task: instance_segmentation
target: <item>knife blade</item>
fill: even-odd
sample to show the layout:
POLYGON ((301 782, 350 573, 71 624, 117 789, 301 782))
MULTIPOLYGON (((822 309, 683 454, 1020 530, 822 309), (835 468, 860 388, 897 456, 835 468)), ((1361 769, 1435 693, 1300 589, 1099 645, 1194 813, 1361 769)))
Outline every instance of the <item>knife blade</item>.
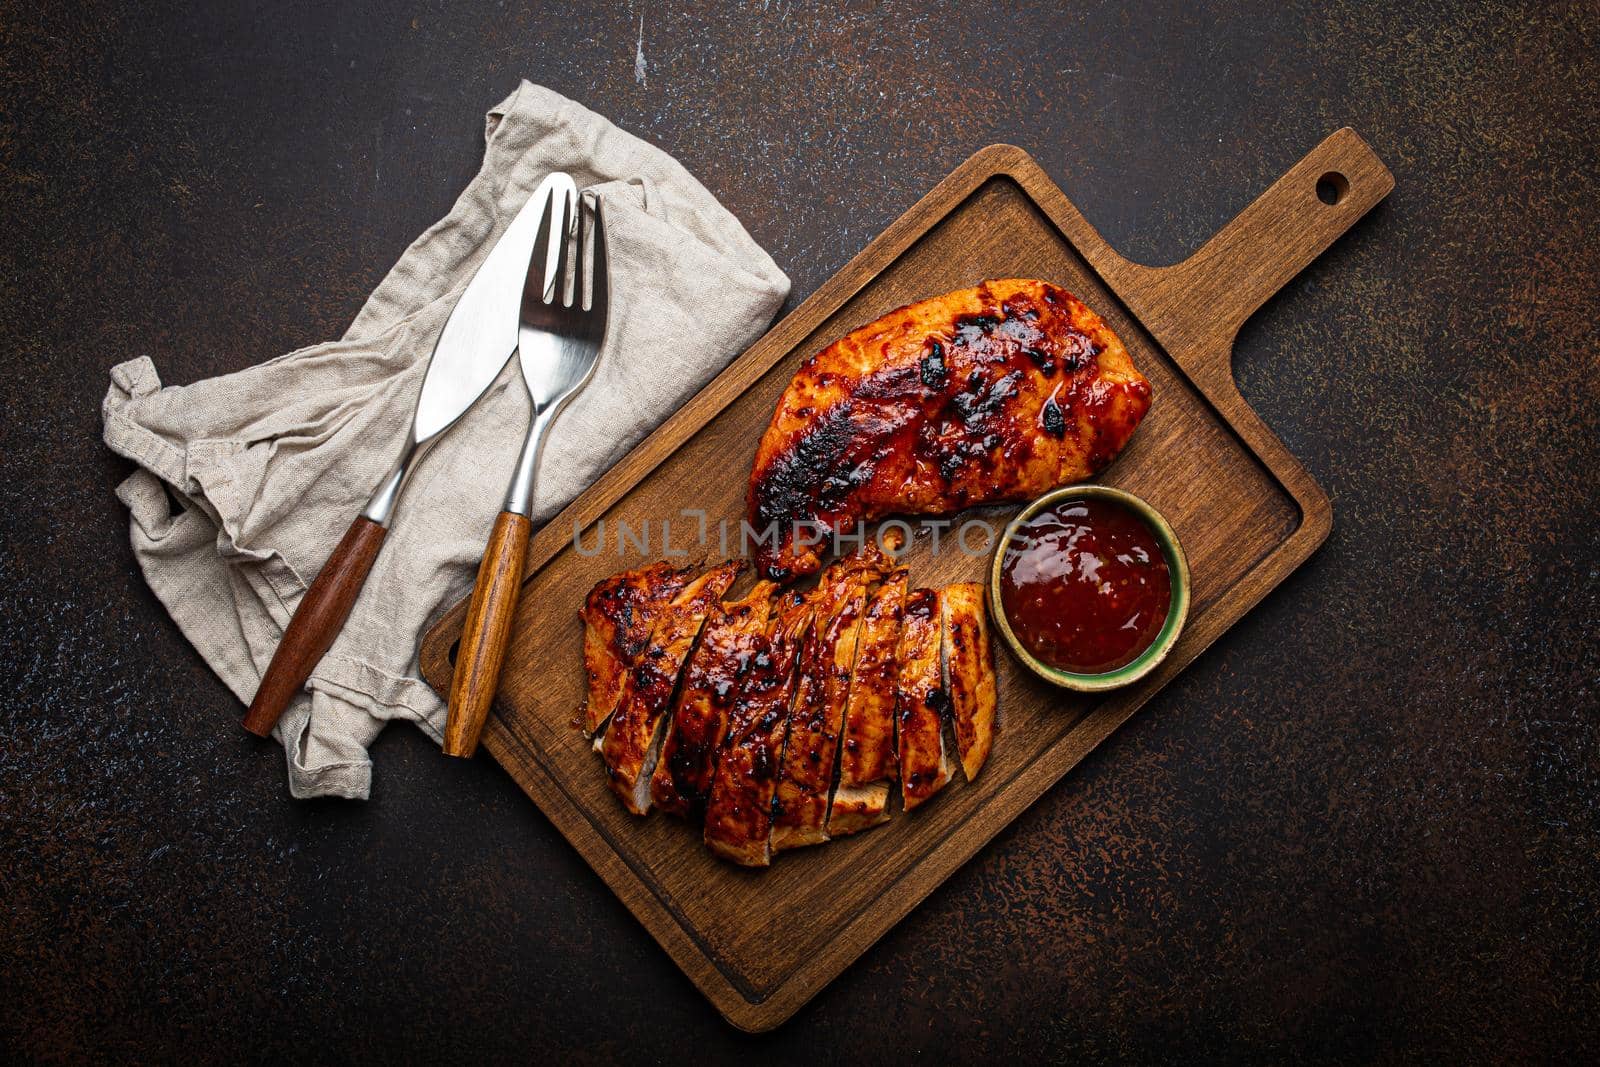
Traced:
POLYGON ((549 184, 566 177, 555 173, 544 179, 502 232, 453 307, 429 357, 406 440, 395 466, 376 488, 363 512, 353 521, 299 604, 262 678, 242 725, 249 731, 265 738, 336 638, 355 603, 383 543, 395 507, 409 475, 428 450, 474 404, 503 368, 517 347, 518 309, 549 184))

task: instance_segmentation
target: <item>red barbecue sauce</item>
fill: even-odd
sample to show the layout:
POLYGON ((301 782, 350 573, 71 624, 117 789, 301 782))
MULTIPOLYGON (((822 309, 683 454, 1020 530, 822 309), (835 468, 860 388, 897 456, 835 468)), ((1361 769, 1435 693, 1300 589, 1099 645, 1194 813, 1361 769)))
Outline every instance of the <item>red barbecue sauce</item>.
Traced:
POLYGON ((1153 532, 1137 514, 1115 502, 1084 499, 1064 502, 1037 514, 1019 528, 1007 546, 1002 567, 1002 606, 1009 625, 1023 646, 1042 662, 1073 673, 1094 674, 1110 672, 1133 661, 1156 639, 1167 617, 1172 593, 1167 561, 1153 532))

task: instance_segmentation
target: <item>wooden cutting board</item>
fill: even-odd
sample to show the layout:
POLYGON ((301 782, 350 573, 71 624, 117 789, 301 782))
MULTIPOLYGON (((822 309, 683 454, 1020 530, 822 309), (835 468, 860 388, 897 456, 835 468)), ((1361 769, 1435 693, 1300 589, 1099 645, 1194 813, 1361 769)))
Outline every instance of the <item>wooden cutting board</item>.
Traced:
MULTIPOLYGON (((1026 152, 995 145, 972 156, 540 532, 532 542, 512 645, 483 743, 728 1020, 746 1030, 768 1030, 785 1020, 1095 747, 1315 550, 1331 528, 1326 495, 1242 399, 1230 373, 1233 338, 1245 319, 1390 191, 1393 177, 1354 130, 1331 135, 1186 262, 1159 269, 1131 263, 1112 250, 1026 152), (1132 688, 1096 697, 1070 695, 1037 682, 997 646, 1002 729, 988 764, 974 784, 954 783, 924 808, 862 835, 783 855, 765 871, 742 870, 714 859, 700 844, 698 828, 665 816, 632 818, 608 792, 599 760, 574 724, 585 690, 577 609, 589 588, 605 575, 661 556, 660 521, 671 521, 673 550, 717 557, 717 523, 725 518, 737 532, 754 448, 783 389, 804 358, 843 334, 901 305, 992 277, 1040 277, 1063 285, 1107 319, 1154 387, 1154 404, 1130 445, 1101 480, 1143 496, 1166 515, 1186 549, 1195 585, 1191 616, 1182 638, 1160 669, 1132 688), (619 521, 652 532, 649 552, 617 550, 619 521), (699 521, 680 509, 706 512, 710 545, 698 548, 699 521), (596 523, 603 518, 607 533, 596 554, 596 523), (586 530, 582 552, 573 547, 574 528, 586 530)), ((914 585, 982 579, 987 560, 957 552, 931 553, 924 532, 908 556, 914 585)), ((421 646, 421 666, 432 687, 447 693, 464 602, 432 627, 421 646)), ((986 509, 997 524, 1016 509, 986 509)))

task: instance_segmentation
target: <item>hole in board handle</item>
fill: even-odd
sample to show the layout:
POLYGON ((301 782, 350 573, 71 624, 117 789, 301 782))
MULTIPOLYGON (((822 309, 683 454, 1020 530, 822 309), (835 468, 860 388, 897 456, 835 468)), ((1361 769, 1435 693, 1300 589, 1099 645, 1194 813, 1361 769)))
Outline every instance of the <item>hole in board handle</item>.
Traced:
POLYGON ((459 639, 451 645, 448 654, 448 659, 453 668, 455 666, 459 652, 460 644, 459 639))
POLYGON ((1323 203, 1330 206, 1336 205, 1342 201, 1350 189, 1348 180, 1342 173, 1331 171, 1321 175, 1316 184, 1316 193, 1319 200, 1323 203))

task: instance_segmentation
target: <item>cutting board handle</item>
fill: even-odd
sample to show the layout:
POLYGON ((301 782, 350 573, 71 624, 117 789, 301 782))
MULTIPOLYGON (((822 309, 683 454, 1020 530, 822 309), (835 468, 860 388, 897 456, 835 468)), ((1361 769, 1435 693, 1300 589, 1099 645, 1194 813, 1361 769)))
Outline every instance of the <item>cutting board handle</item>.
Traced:
POLYGON ((1326 138, 1187 260, 1153 271, 1160 297, 1141 310, 1141 317, 1173 354, 1181 353, 1187 369, 1231 382, 1231 351, 1238 329, 1262 305, 1390 192, 1395 180, 1367 143, 1351 128, 1343 128, 1326 138))

